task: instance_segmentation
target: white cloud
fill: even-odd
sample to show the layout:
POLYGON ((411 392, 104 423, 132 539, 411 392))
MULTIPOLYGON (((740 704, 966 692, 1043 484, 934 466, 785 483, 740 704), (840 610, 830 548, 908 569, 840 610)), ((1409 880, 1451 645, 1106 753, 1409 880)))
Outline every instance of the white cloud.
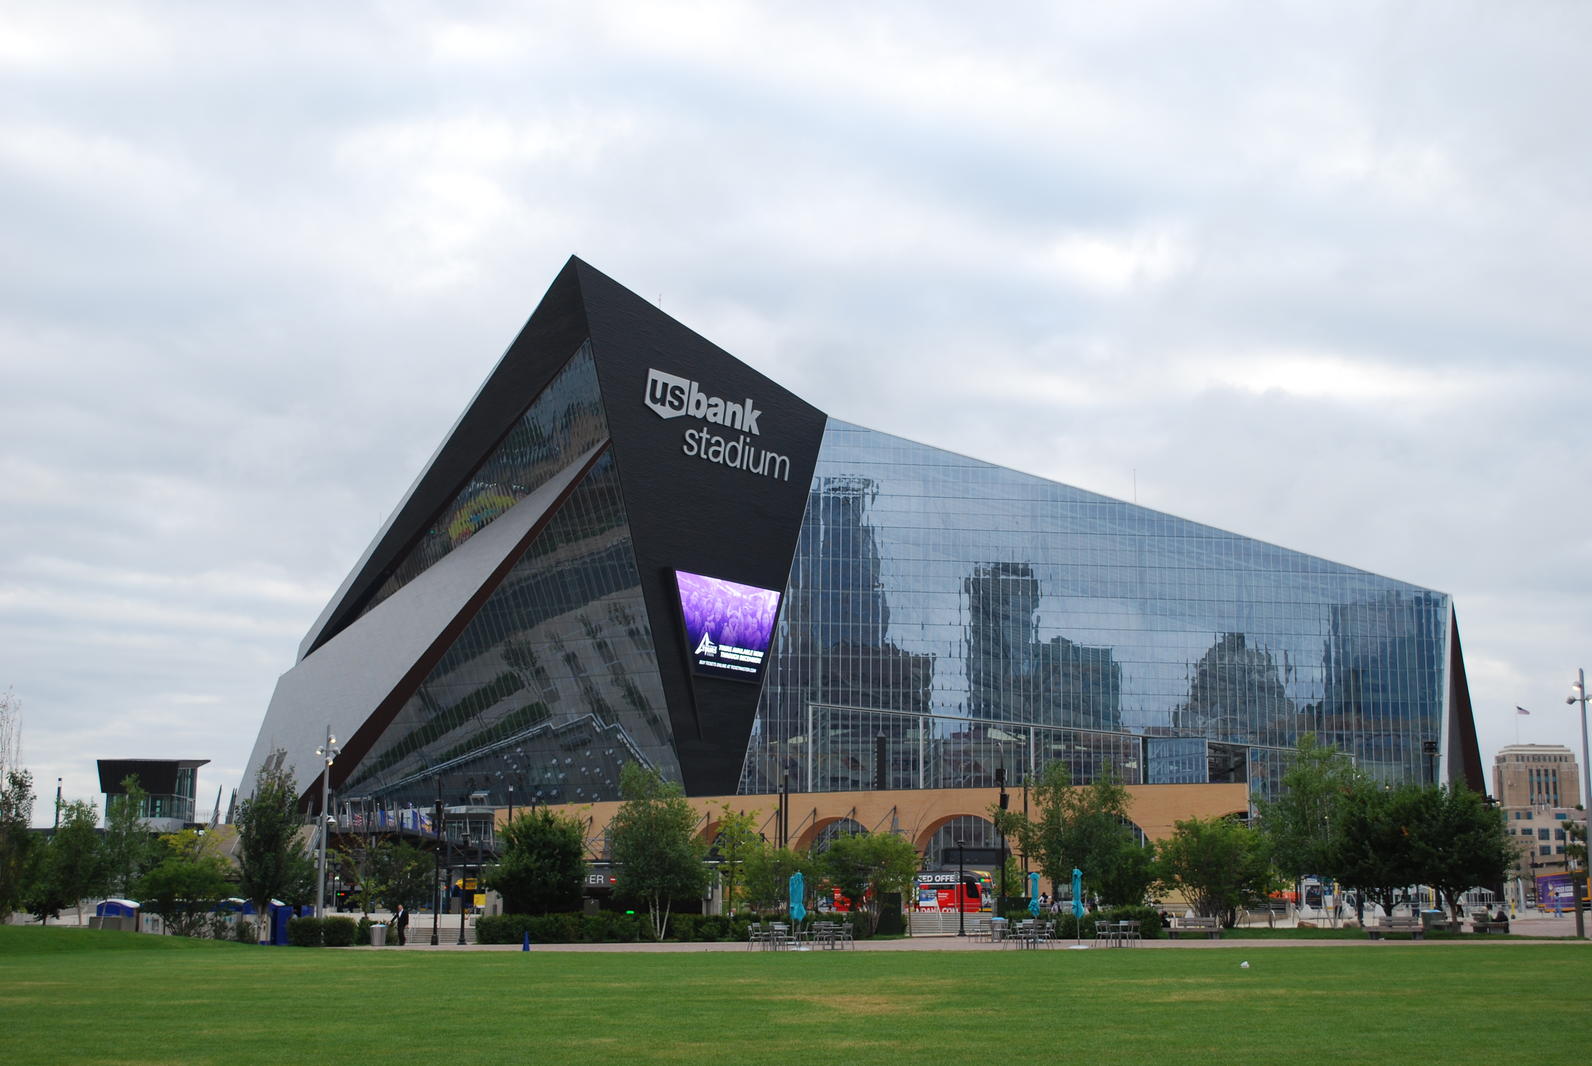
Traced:
MULTIPOLYGON (((1592 559, 1592 511, 1577 486, 1588 464, 1574 402, 1592 386, 1582 280, 1592 272, 1591 146, 1575 135, 1592 78, 1579 54, 1592 14, 1574 5, 1237 6, 1225 3, 1018 4, 989 19, 958 5, 583 4, 488 12, 424 2, 408 5, 12 5, 0 43, 0 374, 6 416, 0 470, 0 674, 28 703, 25 742, 40 771, 89 796, 94 755, 170 750, 215 760, 203 782, 234 784, 273 684, 314 615, 572 251, 836 416, 1123 497, 1455 593, 1485 748, 1512 736, 1514 704, 1549 706, 1587 643, 1592 609, 1568 584, 1592 559)), ((1549 739, 1559 718, 1533 715, 1534 739, 1549 739)))

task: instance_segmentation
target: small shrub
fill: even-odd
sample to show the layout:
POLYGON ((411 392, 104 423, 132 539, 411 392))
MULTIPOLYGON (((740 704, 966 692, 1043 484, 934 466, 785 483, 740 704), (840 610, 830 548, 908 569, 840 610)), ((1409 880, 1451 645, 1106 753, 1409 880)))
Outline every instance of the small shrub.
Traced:
POLYGON ((359 946, 370 946, 371 942, 370 928, 374 924, 368 915, 364 915, 356 922, 354 936, 354 945, 359 946))
POLYGON ((636 916, 610 911, 601 911, 594 915, 585 916, 582 939, 591 942, 634 942, 639 939, 641 927, 636 916))
POLYGON ((346 947, 353 945, 357 928, 357 924, 354 919, 346 917, 329 917, 323 920, 323 944, 328 947, 346 947))
POLYGON ((479 917, 476 923, 476 939, 479 944, 498 944, 511 943, 520 938, 523 923, 528 920, 527 916, 506 914, 493 916, 488 915, 479 917))
POLYGON ((249 943, 257 943, 256 925, 254 921, 240 916, 232 929, 233 936, 238 942, 249 943))
POLYGON ((324 924, 322 919, 313 917, 293 917, 288 920, 288 941, 290 945, 301 947, 318 947, 323 945, 324 924))
POLYGON ((232 926, 225 916, 217 914, 210 917, 206 933, 213 940, 226 940, 231 938, 233 934, 232 926))

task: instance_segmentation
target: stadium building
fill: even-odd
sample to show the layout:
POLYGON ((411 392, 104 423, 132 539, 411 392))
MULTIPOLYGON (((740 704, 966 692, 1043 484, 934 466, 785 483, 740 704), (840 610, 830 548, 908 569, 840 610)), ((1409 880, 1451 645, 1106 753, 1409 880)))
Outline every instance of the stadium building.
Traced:
POLYGON ((691 797, 768 797, 787 789, 814 809, 794 838, 861 826, 941 796, 912 819, 921 844, 962 834, 974 845, 998 774, 1014 787, 1057 760, 1086 782, 1109 764, 1167 829, 1171 818, 1242 808, 1276 783, 1287 750, 1307 731, 1353 755, 1360 767, 1387 782, 1443 780, 1484 787, 1453 606, 1447 595, 830 418, 577 259, 572 259, 303 640, 297 662, 279 681, 248 764, 245 791, 268 759, 293 766, 306 801, 318 802, 321 764, 313 755, 328 727, 345 741, 330 782, 343 802, 391 810, 434 802, 598 804, 615 799, 620 765, 637 760, 680 782, 691 797))

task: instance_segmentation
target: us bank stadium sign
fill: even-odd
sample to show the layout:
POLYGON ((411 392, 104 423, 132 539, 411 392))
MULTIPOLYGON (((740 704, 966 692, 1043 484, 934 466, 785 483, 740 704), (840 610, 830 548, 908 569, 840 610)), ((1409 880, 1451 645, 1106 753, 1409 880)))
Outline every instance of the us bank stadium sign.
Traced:
POLYGON ((785 481, 789 479, 790 459, 762 447, 757 440, 761 434, 759 420, 763 413, 750 397, 734 401, 714 395, 695 381, 649 368, 644 397, 645 405, 663 419, 687 417, 708 425, 686 429, 681 440, 684 455, 758 475, 785 481))

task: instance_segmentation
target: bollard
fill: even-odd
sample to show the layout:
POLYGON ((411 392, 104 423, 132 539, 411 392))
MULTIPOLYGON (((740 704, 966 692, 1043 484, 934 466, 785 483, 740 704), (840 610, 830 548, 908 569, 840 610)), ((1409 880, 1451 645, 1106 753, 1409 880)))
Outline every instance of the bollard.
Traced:
POLYGON ((531 950, 530 938, 528 930, 523 932, 522 946, 522 950, 527 952, 531 950))

